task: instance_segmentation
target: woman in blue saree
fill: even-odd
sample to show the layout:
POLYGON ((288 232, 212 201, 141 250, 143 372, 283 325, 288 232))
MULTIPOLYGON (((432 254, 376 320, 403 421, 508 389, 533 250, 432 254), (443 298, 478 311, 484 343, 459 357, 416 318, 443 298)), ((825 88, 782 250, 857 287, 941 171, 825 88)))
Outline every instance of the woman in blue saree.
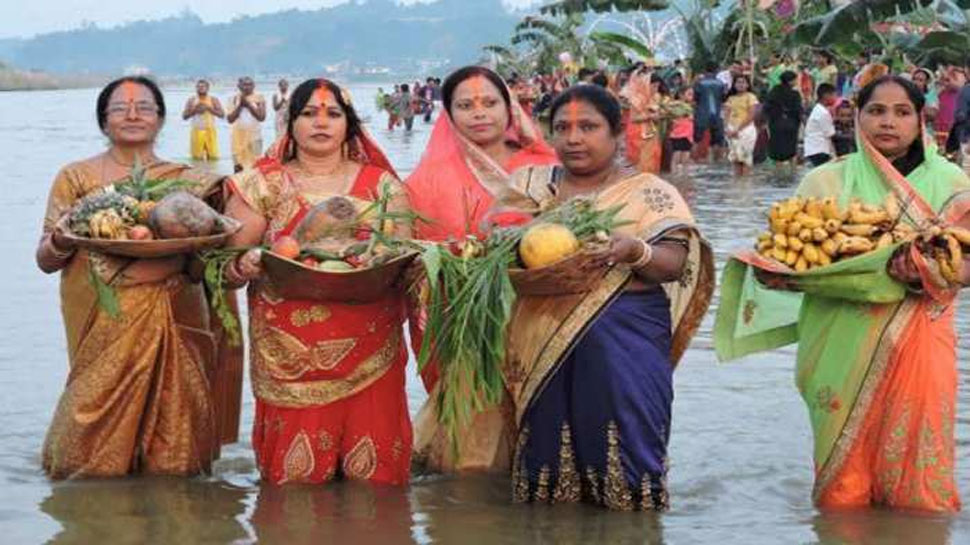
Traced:
POLYGON ((545 210, 574 197, 591 198, 602 210, 622 203, 608 256, 609 265, 598 284, 587 293, 519 297, 513 310, 505 372, 506 384, 514 400, 517 441, 513 465, 513 491, 516 501, 563 502, 586 500, 613 509, 666 510, 669 506, 666 485, 666 448, 670 433, 673 370, 709 304, 713 288, 713 263, 709 246, 702 240, 687 206, 676 189, 659 178, 617 163, 616 152, 621 134, 620 107, 613 97, 595 86, 576 86, 562 93, 551 106, 551 130, 562 167, 530 167, 513 174, 513 190, 500 204, 521 209, 545 210))

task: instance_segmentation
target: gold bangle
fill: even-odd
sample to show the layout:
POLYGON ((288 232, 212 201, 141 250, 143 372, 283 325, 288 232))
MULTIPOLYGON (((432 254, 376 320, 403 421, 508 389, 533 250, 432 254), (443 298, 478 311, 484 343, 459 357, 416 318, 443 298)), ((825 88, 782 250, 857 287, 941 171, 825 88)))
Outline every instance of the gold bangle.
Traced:
POLYGON ((633 269, 639 269, 644 267, 652 261, 653 255, 653 247, 642 239, 636 239, 640 242, 642 249, 641 256, 629 266, 633 269))
POLYGON ((67 250, 59 249, 55 241, 55 234, 52 230, 49 237, 49 243, 53 254, 56 259, 60 260, 64 260, 68 259, 74 255, 76 251, 76 248, 72 248, 67 250))

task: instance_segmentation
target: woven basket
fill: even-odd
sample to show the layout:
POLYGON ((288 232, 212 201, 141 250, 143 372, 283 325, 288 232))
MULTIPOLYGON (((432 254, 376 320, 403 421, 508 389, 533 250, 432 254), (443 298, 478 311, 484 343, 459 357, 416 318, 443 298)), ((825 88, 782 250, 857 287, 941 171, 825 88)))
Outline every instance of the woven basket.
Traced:
POLYGON ((326 301, 354 304, 369 303, 385 297, 404 272, 406 268, 418 254, 414 252, 404 254, 378 266, 345 272, 334 272, 322 271, 264 250, 262 254, 262 261, 266 276, 272 284, 274 292, 283 298, 292 299, 326 301))
POLYGON ((509 272, 510 279, 518 295, 525 296, 541 296, 585 293, 595 288, 610 269, 605 258, 609 251, 608 245, 597 245, 599 246, 585 248, 581 251, 552 264, 537 269, 526 269, 512 268, 509 272))
POLYGON ((237 232, 243 226, 240 222, 227 216, 220 215, 217 220, 220 233, 206 236, 172 239, 124 240, 100 239, 80 236, 68 232, 63 236, 72 241, 80 248, 101 253, 134 258, 156 258, 189 253, 193 253, 223 246, 231 235, 237 232))

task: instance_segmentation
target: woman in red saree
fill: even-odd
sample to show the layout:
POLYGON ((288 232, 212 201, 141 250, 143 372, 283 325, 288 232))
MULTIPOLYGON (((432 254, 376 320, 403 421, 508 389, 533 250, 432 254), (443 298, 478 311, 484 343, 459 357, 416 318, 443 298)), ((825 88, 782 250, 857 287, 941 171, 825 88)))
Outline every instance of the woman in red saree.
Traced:
MULTIPOLYGON (((411 429, 406 403, 404 371, 407 357, 402 335, 404 304, 400 293, 395 292, 376 302, 357 305, 282 299, 262 276, 259 252, 252 249, 227 267, 226 279, 237 286, 249 280, 251 378, 256 401, 253 443, 262 477, 273 483, 329 481, 336 476, 392 484, 407 484, 410 469, 411 429)), ((345 91, 326 79, 311 79, 298 86, 292 95, 286 135, 252 168, 231 178, 227 213, 243 222, 244 227, 230 243, 237 246, 270 243, 293 232, 314 205, 334 195, 348 196, 354 202, 374 200, 379 187, 386 183, 397 190, 391 207, 398 210, 406 208, 406 197, 387 159, 365 133, 345 91)))
MULTIPOLYGON (((557 160, 554 152, 543 140, 538 130, 511 97, 507 86, 499 76, 487 68, 470 66, 458 70, 447 77, 442 86, 443 103, 447 115, 440 116, 433 130, 429 144, 418 166, 405 182, 412 209, 428 221, 418 221, 415 230, 417 238, 435 241, 455 240, 481 235, 481 223, 489 209, 508 189, 509 174, 520 167, 555 164, 557 160)), ((476 444, 470 436, 460 461, 451 460, 428 403, 418 417, 416 450, 434 469, 489 468, 508 463, 509 449, 490 440, 485 444, 476 444)), ((438 383, 437 366, 431 361, 421 372, 427 391, 432 392, 438 383)), ((412 346, 421 346, 421 310, 415 306, 411 319, 412 346)), ((497 409, 480 413, 475 420, 503 418, 497 409)))

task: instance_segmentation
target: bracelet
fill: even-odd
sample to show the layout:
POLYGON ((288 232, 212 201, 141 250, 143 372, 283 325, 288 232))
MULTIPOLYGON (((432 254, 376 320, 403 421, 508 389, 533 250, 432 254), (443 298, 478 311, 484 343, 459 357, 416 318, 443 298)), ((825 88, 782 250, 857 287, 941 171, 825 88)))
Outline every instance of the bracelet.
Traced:
POLYGON ((637 260, 630 264, 631 269, 639 269, 644 267, 652 261, 653 255, 653 246, 642 239, 637 239, 640 243, 642 248, 641 255, 637 260))

